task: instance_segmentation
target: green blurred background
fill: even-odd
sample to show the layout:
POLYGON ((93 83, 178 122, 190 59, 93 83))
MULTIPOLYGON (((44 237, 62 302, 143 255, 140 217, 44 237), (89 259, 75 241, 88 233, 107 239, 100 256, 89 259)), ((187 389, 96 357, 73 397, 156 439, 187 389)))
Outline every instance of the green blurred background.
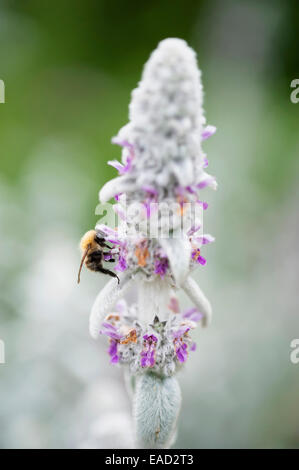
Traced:
POLYGON ((184 396, 176 448, 251 447, 299 447, 299 366, 290 362, 290 341, 299 337, 298 304, 298 219, 299 147, 298 120, 299 106, 290 101, 290 81, 299 77, 297 41, 298 10, 297 1, 177 0, 140 2, 96 0, 24 1, 0 0, 0 77, 6 85, 6 104, 0 104, 0 132, 1 152, 0 175, 0 336, 6 346, 6 365, 0 365, 0 447, 109 447, 132 447, 130 404, 123 382, 121 370, 108 364, 105 340, 94 342, 88 335, 89 308, 105 280, 84 270, 80 287, 75 284, 80 255, 77 246, 82 233, 94 226, 98 189, 116 173, 105 161, 120 157, 120 150, 109 141, 127 121, 130 94, 140 78, 142 66, 159 41, 167 37, 183 37, 195 49, 203 76, 207 122, 217 126, 218 132, 205 146, 210 162, 209 171, 218 178, 219 191, 205 195, 211 206, 205 220, 205 231, 216 235, 216 243, 204 250, 209 263, 196 274, 199 283, 212 301, 215 315, 211 327, 197 334, 198 350, 190 359, 179 378, 184 396))

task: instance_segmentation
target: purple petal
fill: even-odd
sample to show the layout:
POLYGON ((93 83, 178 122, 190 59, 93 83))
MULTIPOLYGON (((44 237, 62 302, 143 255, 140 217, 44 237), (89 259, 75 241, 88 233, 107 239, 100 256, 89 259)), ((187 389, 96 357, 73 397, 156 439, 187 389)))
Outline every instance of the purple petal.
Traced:
POLYGON ((155 274, 159 274, 162 279, 163 279, 167 271, 169 266, 168 260, 165 256, 165 258, 159 258, 155 260, 155 271, 154 269, 155 274))
POLYGON ((111 160, 113 161, 108 161, 107 164, 113 167, 121 174, 123 174, 124 170, 124 165, 119 162, 116 160, 111 160))
POLYGON ((117 342, 113 340, 111 340, 110 345, 108 350, 108 354, 112 357, 116 355, 117 353, 117 342))
POLYGON ((158 340, 156 336, 152 334, 153 335, 149 335, 145 334, 143 337, 144 340, 147 341, 153 342, 157 342, 158 340))
POLYGON ((190 347, 190 351, 195 351, 197 348, 197 346, 195 342, 193 342, 190 347))
POLYGON ((206 175, 203 180, 199 182, 196 186, 199 189, 203 189, 209 186, 215 186, 215 188, 217 187, 216 184, 216 180, 213 176, 209 175, 206 175))
POLYGON ((203 245, 208 244, 214 242, 215 238, 213 236, 206 234, 208 235, 204 235, 200 237, 197 237, 196 240, 199 243, 203 245))
POLYGON ((206 157, 204 157, 203 162, 203 168, 209 167, 208 166, 208 158, 206 157))
POLYGON ((210 179, 208 178, 204 180, 196 185, 198 189, 203 189, 209 185, 210 181, 210 179))
POLYGON ((188 186, 185 188, 189 193, 194 194, 195 194, 195 192, 193 188, 191 187, 193 186, 188 186))
POLYGON ((182 337, 184 334, 190 330, 190 327, 188 325, 184 325, 180 327, 177 331, 173 332, 172 333, 172 334, 175 340, 176 339, 182 337))
POLYGON ((108 242, 113 244, 116 245, 120 245, 123 243, 118 239, 108 238, 107 240, 108 242))
POLYGON ((114 330, 112 331, 117 331, 116 327, 113 325, 107 322, 103 322, 102 325, 105 329, 114 330))
POLYGON ((156 196, 158 195, 158 191, 153 187, 148 185, 143 185, 142 188, 142 190, 152 195, 152 196, 156 196))
POLYGON ((206 263, 206 259, 204 258, 200 255, 200 251, 199 249, 195 249, 192 253, 191 258, 192 256, 192 259, 196 261, 198 263, 202 265, 205 265, 206 263))
POLYGON ((141 366, 144 367, 153 367, 155 363, 155 350, 153 349, 149 349, 149 350, 141 352, 141 366))
POLYGON ((107 336, 113 339, 115 339, 117 340, 122 338, 122 335, 119 334, 114 326, 106 322, 102 324, 102 328, 99 333, 107 336))
POLYGON ((203 207, 203 210, 206 210, 208 207, 208 203, 204 201, 197 200, 196 202, 203 207))
POLYGON ((147 366, 147 356, 143 355, 142 354, 141 352, 141 367, 143 367, 143 368, 147 366))
POLYGON ((154 349, 152 350, 151 350, 149 358, 149 361, 150 367, 153 367, 155 363, 155 359, 154 354, 155 353, 154 349))
POLYGON ((144 202, 143 203, 143 204, 146 210, 146 217, 149 219, 151 215, 151 209, 150 205, 151 206, 150 202, 146 202, 148 201, 144 202))
POLYGON ((131 155, 127 157, 126 163, 123 168, 120 174, 124 174, 130 171, 132 167, 132 165, 133 155, 131 155))
POLYGON ((118 145, 122 147, 127 147, 125 148, 133 149, 133 144, 129 143, 128 141, 123 139, 123 140, 116 136, 111 139, 111 141, 112 143, 118 145))
POLYGON ((179 361, 179 362, 184 363, 187 359, 187 346, 184 344, 176 350, 176 354, 179 361))
POLYGON ((111 358, 110 363, 114 364, 117 363, 118 363, 119 359, 119 357, 117 354, 115 355, 111 358))
POLYGON ((207 139, 213 135, 214 135, 217 129, 216 127, 212 125, 209 125, 204 128, 202 133, 201 136, 202 140, 206 140, 207 139))
POLYGON ((201 256, 199 256, 197 262, 198 260, 198 263, 204 266, 206 263, 207 262, 205 258, 201 256))
POLYGON ((117 237, 118 234, 116 230, 110 228, 110 227, 103 224, 100 224, 96 226, 96 230, 100 232, 102 232, 106 235, 111 235, 117 237))
POLYGON ((119 256, 118 264, 116 265, 114 269, 117 271, 122 272, 126 270, 127 268, 127 264, 126 260, 123 256, 119 256))
POLYGON ((200 231, 201 225, 197 225, 199 226, 192 226, 188 232, 187 233, 188 236, 190 236, 197 232, 199 229, 200 231))
POLYGON ((205 265, 206 263, 206 259, 200 255, 199 255, 197 259, 197 262, 202 265, 205 265))
POLYGON ((201 320, 203 316, 196 308, 192 308, 183 313, 183 317, 195 322, 197 322, 201 320))

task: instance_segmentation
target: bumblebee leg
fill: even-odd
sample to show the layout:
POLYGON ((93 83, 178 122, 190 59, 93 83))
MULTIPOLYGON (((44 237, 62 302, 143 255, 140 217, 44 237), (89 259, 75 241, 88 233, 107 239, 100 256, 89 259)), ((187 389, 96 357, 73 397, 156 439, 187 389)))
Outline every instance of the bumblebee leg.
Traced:
POLYGON ((110 246, 105 243, 106 240, 104 238, 97 236, 96 235, 95 240, 101 247, 110 248, 110 246))
POLYGON ((103 266, 98 266, 97 269, 97 271, 102 273, 105 274, 110 275, 108 276, 114 277, 118 279, 118 283, 119 285, 120 280, 116 273, 113 272, 107 269, 102 267, 103 266))
MULTIPOLYGON (((106 259, 103 260, 106 262, 115 262, 115 259, 111 258, 111 259, 104 260, 106 259)), ((108 252, 103 252, 103 255, 110 255, 110 253, 108 252)))

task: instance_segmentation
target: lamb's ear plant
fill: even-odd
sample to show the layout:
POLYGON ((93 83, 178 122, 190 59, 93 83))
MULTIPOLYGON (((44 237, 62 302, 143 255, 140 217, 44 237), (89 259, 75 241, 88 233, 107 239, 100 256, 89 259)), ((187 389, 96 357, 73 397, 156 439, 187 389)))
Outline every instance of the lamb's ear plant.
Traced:
POLYGON ((105 260, 113 259, 117 262, 114 268, 120 279, 112 278, 97 296, 90 317, 90 335, 96 339, 100 334, 108 336, 110 363, 122 365, 125 369, 126 380, 132 399, 137 446, 150 448, 165 448, 170 446, 174 439, 181 402, 181 394, 176 375, 196 346, 192 339, 192 330, 199 324, 206 327, 211 319, 211 305, 191 275, 196 266, 202 268, 206 262, 202 254, 202 246, 213 241, 213 236, 202 233, 203 212, 207 207, 201 196, 205 187, 216 189, 216 179, 206 172, 207 158, 202 149, 202 141, 211 136, 216 130, 214 126, 206 126, 202 105, 203 97, 200 72, 197 66, 195 52, 181 39, 166 39, 160 43, 146 64, 138 87, 133 91, 129 112, 129 123, 122 128, 112 142, 122 147, 122 164, 116 160, 108 163, 118 170, 119 176, 108 182, 100 191, 100 202, 105 203, 113 197, 116 201, 112 208, 119 218, 118 228, 100 224, 96 226, 97 236, 106 242, 109 249, 105 254, 105 260), (192 303, 189 309, 181 312, 176 292, 183 290, 192 303), (124 297, 129 291, 136 296, 136 302, 128 304, 124 297))

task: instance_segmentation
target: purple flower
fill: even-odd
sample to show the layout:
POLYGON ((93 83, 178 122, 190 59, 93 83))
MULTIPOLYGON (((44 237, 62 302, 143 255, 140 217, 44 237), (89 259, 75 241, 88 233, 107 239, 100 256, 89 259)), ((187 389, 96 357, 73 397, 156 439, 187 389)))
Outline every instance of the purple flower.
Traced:
POLYGON ((177 340, 176 352, 177 358, 180 361, 178 362, 184 363, 187 359, 188 355, 187 350, 187 344, 177 340))
POLYGON ((203 207, 203 210, 206 210, 208 207, 208 203, 204 201, 197 200, 196 202, 203 207))
POLYGON ((211 178, 210 180, 210 178, 206 178, 195 186, 199 189, 203 189, 208 186, 209 186, 211 178))
POLYGON ((203 316, 195 307, 188 310, 183 313, 183 317, 191 321, 196 322, 200 321, 202 318, 203 316))
POLYGON ((157 211, 158 207, 158 205, 155 198, 151 197, 148 197, 143 203, 144 206, 146 211, 146 217, 149 219, 154 212, 157 211))
POLYGON ((169 265, 168 258, 166 257, 160 257, 160 256, 155 259, 155 274, 158 274, 163 279, 168 269, 169 265))
POLYGON ((100 334, 104 334, 110 338, 110 343, 109 348, 107 352, 111 358, 110 362, 113 363, 117 363, 119 360, 119 356, 117 355, 117 351, 119 342, 123 337, 123 335, 121 335, 116 327, 110 323, 106 322, 105 322, 103 323, 102 324, 102 329, 100 330, 100 334))
POLYGON ((117 353, 118 346, 118 342, 115 340, 111 339, 110 341, 110 345, 108 351, 107 351, 111 358, 109 362, 114 364, 117 363, 119 361, 119 357, 117 353))
POLYGON ((195 240, 202 245, 208 244, 214 242, 215 238, 213 236, 206 234, 208 235, 199 236, 201 237, 196 237, 195 240))
POLYGON ((201 136, 203 141, 207 139, 213 135, 214 135, 217 129, 216 127, 212 125, 207 125, 203 130, 201 136))
POLYGON ((147 334, 143 336, 143 338, 144 340, 149 342, 152 343, 157 343, 158 340, 156 336, 152 334, 153 335, 147 335, 147 334))
POLYGON ((179 329, 173 332, 172 331, 172 335, 175 340, 178 339, 188 332, 190 330, 190 326, 186 325, 181 325, 179 329))
POLYGON ((102 233, 106 236, 110 236, 118 238, 117 237, 117 231, 104 224, 99 224, 96 226, 96 230, 101 233, 102 233))
POLYGON ((144 206, 146 210, 146 214, 147 218, 150 218, 152 210, 153 209, 157 208, 155 202, 157 202, 158 191, 153 187, 148 185, 143 185, 142 188, 148 195, 143 203, 144 206))
POLYGON ((200 230, 201 226, 202 225, 195 226, 193 225, 189 230, 187 233, 188 236, 191 236, 199 230, 200 230))
POLYGON ((195 351, 197 348, 197 346, 195 342, 193 342, 190 347, 190 351, 195 351))
POLYGON ((174 338, 174 344, 176 352, 177 359, 182 363, 186 361, 188 353, 187 352, 187 344, 183 342, 183 337, 190 329, 190 327, 186 325, 182 325, 178 330, 172 333, 172 334, 174 338))
POLYGON ((143 186, 142 187, 143 191, 147 192, 148 193, 152 196, 158 196, 158 192, 153 186, 145 185, 143 186))
POLYGON ((205 265, 206 263, 206 259, 202 257, 200 253, 200 249, 196 248, 198 249, 193 250, 191 255, 193 260, 202 265, 205 265))
POLYGON ((125 166, 124 164, 122 164, 116 160, 108 161, 107 164, 113 167, 118 171, 120 175, 123 175, 131 170, 132 166, 133 155, 129 155, 126 160, 125 166))
POLYGON ((126 148, 129 150, 129 154, 126 158, 125 164, 122 164, 116 160, 110 161, 107 163, 117 169, 118 173, 122 175, 130 171, 132 167, 132 163, 134 156, 134 149, 133 144, 130 143, 126 140, 121 140, 117 137, 112 138, 112 143, 119 145, 122 147, 126 148))
POLYGON ((145 200, 147 201, 143 202, 143 204, 146 210, 146 217, 149 218, 150 218, 151 214, 151 201, 145 200))
POLYGON ((117 340, 119 340, 124 336, 120 334, 115 326, 107 322, 103 322, 105 323, 102 323, 102 329, 100 330, 100 334, 103 334, 111 338, 117 340))
POLYGON ((125 258, 123 255, 120 255, 118 260, 118 264, 116 265, 114 269, 117 271, 122 272, 126 270, 128 266, 125 258))
POLYGON ((155 335, 147 335, 147 334, 143 336, 144 342, 144 348, 142 352, 141 353, 141 367, 153 367, 155 363, 155 349, 157 341, 158 341, 155 335))
POLYGON ((196 193, 193 188, 193 187, 189 185, 189 187, 188 185, 185 189, 191 194, 195 194, 196 193))
POLYGON ((124 140, 118 139, 120 138, 116 136, 111 139, 111 141, 112 143, 118 145, 122 147, 129 148, 127 149, 133 150, 133 144, 132 144, 126 140, 124 140))
POLYGON ((208 158, 206 157, 204 157, 203 162, 203 168, 209 167, 208 166, 208 158))

